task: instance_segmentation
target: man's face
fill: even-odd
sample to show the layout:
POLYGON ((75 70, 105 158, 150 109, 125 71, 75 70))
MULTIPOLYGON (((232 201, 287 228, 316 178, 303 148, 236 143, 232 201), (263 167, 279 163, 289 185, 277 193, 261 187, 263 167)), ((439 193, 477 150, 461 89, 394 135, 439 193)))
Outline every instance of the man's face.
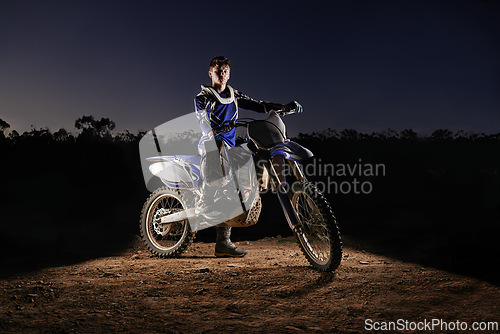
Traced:
POLYGON ((222 66, 218 65, 210 69, 209 74, 212 80, 212 84, 223 85, 227 84, 228 81, 230 77, 230 68, 227 64, 222 66))

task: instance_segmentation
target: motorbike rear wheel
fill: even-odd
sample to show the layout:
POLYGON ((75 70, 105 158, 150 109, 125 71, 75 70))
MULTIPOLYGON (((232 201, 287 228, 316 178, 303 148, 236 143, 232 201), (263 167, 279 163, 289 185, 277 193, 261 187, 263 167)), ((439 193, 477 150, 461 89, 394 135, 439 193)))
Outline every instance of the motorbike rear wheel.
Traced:
POLYGON ((329 203, 323 195, 314 185, 307 181, 303 180, 295 183, 292 189, 293 191, 291 199, 292 205, 296 213, 299 220, 299 226, 296 232, 299 245, 307 259, 313 267, 320 271, 328 272, 336 269, 340 264, 342 257, 342 244, 339 229, 334 215, 329 203))
POLYGON ((145 244, 152 253, 163 258, 180 256, 192 242, 194 238, 194 234, 191 230, 188 220, 167 224, 160 224, 161 217, 186 209, 181 196, 167 187, 163 187, 154 191, 149 197, 145 203, 141 212, 140 225, 141 236, 145 244))

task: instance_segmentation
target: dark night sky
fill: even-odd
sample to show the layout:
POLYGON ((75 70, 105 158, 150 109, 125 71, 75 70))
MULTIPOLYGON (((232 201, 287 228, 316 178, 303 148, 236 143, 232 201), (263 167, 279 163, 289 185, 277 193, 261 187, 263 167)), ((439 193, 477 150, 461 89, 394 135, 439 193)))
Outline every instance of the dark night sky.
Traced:
POLYGON ((304 107, 304 114, 289 116, 288 125, 292 134, 330 128, 339 130, 350 128, 365 132, 411 128, 421 133, 429 133, 438 128, 491 133, 500 133, 500 3, 496 1, 369 1, 291 2, 139 1, 17 1, 1 0, 0 5, 0 116, 19 132, 46 126, 55 131, 62 127, 72 132, 75 119, 84 115, 110 118, 116 122, 118 130, 148 130, 173 118, 193 111, 193 99, 202 83, 208 83, 208 63, 213 55, 227 55, 234 63, 230 85, 255 98, 285 103, 296 98, 304 107))

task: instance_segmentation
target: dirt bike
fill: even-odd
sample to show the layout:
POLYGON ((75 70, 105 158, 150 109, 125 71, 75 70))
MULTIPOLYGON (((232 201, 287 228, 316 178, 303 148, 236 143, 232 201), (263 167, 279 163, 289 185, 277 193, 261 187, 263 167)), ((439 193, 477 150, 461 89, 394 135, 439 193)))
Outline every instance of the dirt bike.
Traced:
MULTIPOLYGON (((155 189, 145 203, 141 212, 140 225, 141 235, 145 244, 152 253, 160 257, 177 257, 187 249, 194 239, 195 230, 223 223, 230 226, 243 227, 255 224, 259 218, 262 204, 259 192, 270 190, 277 195, 289 226, 296 236, 300 247, 304 255, 313 267, 320 271, 334 271, 339 265, 342 258, 342 246, 340 232, 330 204, 319 190, 306 179, 298 162, 313 156, 309 150, 286 138, 286 128, 280 116, 286 115, 285 111, 272 111, 267 118, 261 120, 249 119, 242 119, 225 124, 226 131, 233 127, 242 128, 247 131, 243 137, 243 143, 235 148, 227 150, 236 154, 221 154, 221 165, 226 177, 233 176, 236 186, 230 187, 221 187, 219 195, 223 197, 232 191, 233 202, 239 202, 224 219, 210 223, 199 217, 195 208, 200 196, 201 168, 201 157, 194 155, 178 155, 147 157, 145 160, 152 164, 144 165, 155 176, 148 181, 159 182, 148 189, 155 189), (239 172, 245 177, 236 177, 239 172)), ((157 149, 161 152, 157 139, 153 134, 157 149)), ((230 207, 222 199, 222 207, 230 207)))

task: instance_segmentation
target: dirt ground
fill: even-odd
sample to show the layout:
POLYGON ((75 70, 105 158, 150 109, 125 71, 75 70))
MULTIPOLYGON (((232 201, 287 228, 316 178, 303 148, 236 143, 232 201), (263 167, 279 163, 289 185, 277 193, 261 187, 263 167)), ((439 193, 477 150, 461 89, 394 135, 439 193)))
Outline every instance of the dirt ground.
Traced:
POLYGON ((214 243, 194 243, 180 259, 163 259, 152 257, 139 241, 124 253, 85 261, 70 265, 48 267, 35 271, 1 276, 0 285, 0 333, 40 333, 220 333, 254 332, 269 333, 313 333, 317 332, 356 333, 364 330, 366 318, 376 322, 402 319, 414 322, 435 319, 447 321, 500 321, 500 287, 482 281, 353 249, 345 242, 343 263, 334 274, 322 274, 312 269, 303 256, 297 244, 288 239, 270 239, 237 243, 250 253, 243 259, 218 259, 213 256, 214 243))

